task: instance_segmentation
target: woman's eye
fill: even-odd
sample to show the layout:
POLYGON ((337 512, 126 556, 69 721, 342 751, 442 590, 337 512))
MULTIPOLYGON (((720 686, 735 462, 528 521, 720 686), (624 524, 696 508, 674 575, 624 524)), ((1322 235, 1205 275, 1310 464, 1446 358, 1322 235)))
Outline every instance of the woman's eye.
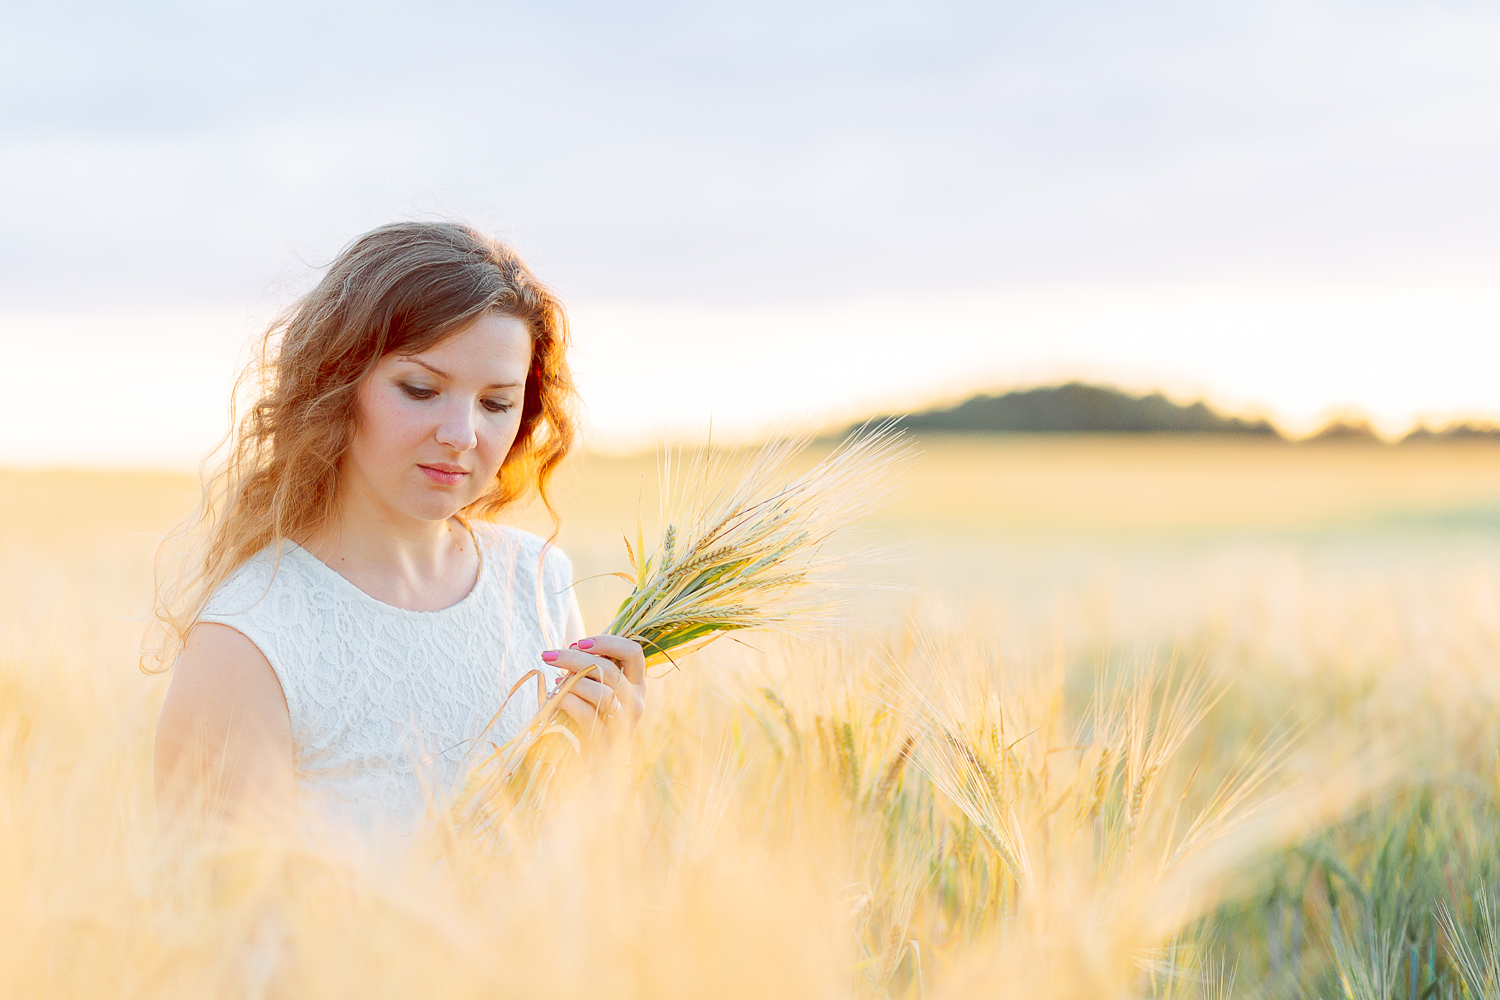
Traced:
POLYGON ((423 400, 431 398, 436 394, 435 390, 428 388, 414 385, 407 383, 400 383, 400 387, 407 396, 413 399, 419 400, 423 400))
POLYGON ((498 400, 485 400, 483 404, 488 411, 492 413, 504 413, 512 410, 512 404, 510 403, 498 400))

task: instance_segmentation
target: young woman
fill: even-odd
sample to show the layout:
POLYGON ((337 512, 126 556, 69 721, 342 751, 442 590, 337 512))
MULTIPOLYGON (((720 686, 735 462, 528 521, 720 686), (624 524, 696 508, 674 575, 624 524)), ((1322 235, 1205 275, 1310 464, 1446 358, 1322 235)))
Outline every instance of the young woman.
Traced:
POLYGON ((166 634, 155 661, 173 671, 157 730, 155 766, 159 801, 168 808, 209 800, 232 814, 293 803, 364 830, 407 831, 420 824, 431 796, 449 791, 477 738, 500 743, 516 733, 531 713, 525 697, 514 698, 495 726, 483 731, 516 679, 538 667, 555 681, 565 672, 592 671, 562 706, 587 739, 628 731, 645 710, 644 662, 639 645, 620 636, 585 636, 565 555, 534 535, 485 520, 534 489, 552 511, 546 485, 574 439, 563 308, 510 248, 459 224, 386 225, 358 238, 340 255, 317 286, 268 332, 257 370, 260 394, 231 437, 227 464, 209 484, 196 521, 183 535, 188 555, 159 589, 156 621, 166 634))

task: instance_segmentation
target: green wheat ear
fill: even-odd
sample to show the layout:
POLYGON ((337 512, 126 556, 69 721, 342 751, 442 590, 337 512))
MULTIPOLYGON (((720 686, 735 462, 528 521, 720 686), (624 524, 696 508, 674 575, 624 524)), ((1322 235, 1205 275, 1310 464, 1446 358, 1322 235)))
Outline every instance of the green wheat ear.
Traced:
POLYGON ((832 537, 894 497, 915 454, 888 422, 852 436, 805 473, 793 474, 792 467, 811 441, 808 436, 772 442, 754 453, 735 470, 717 470, 714 456, 703 452, 693 460, 684 478, 689 492, 716 480, 727 484, 715 492, 686 494, 675 505, 658 548, 647 557, 639 517, 636 546, 629 553, 636 572, 634 590, 622 603, 607 630, 642 641, 652 663, 668 659, 672 650, 711 639, 726 631, 753 628, 796 630, 819 624, 828 618, 820 604, 849 562, 821 555, 821 547, 832 537))
MULTIPOLYGON (((671 506, 659 547, 648 554, 639 511, 635 543, 623 539, 632 574, 617 573, 634 584, 605 631, 640 641, 649 667, 681 657, 728 632, 749 629, 810 630, 832 621, 828 595, 857 559, 826 555, 824 543, 897 495, 916 453, 889 421, 855 433, 805 473, 793 468, 812 441, 811 435, 775 440, 754 452, 737 467, 720 468, 721 457, 705 449, 694 457, 682 481, 686 489, 671 506)), ((526 729, 472 771, 461 799, 462 808, 485 812, 484 803, 501 792, 542 738, 557 731, 558 704, 584 675, 576 674, 547 699, 526 729)))

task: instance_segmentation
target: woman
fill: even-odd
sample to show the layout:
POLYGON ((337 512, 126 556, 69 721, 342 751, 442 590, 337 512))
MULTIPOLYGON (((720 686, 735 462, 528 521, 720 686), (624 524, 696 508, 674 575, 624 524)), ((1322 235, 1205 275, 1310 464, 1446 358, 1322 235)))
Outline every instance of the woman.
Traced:
POLYGON ((644 661, 638 644, 617 636, 585 637, 566 557, 537 536, 484 520, 534 489, 552 511, 546 485, 573 441, 572 387, 565 356, 567 336, 562 306, 508 247, 458 224, 403 223, 382 227, 358 238, 340 255, 317 286, 268 332, 258 368, 261 394, 232 436, 226 468, 207 486, 182 569, 159 591, 156 618, 167 634, 156 662, 176 662, 157 728, 155 767, 159 800, 168 806, 209 799, 233 815, 292 803, 365 830, 410 831, 426 814, 428 798, 450 790, 476 740, 499 742, 515 734, 530 714, 519 695, 485 732, 513 682, 535 667, 555 681, 566 672, 593 671, 561 705, 586 738, 629 730, 644 710, 644 661))

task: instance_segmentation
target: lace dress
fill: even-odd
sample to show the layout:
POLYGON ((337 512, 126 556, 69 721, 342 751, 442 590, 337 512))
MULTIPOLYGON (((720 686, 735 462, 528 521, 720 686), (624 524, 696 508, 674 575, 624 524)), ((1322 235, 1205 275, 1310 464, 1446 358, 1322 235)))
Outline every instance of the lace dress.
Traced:
MULTIPOLYGON (((475 523, 472 528, 482 563, 474 588, 456 604, 438 611, 410 611, 375 600, 293 541, 283 542, 279 567, 270 546, 244 564, 216 590, 199 620, 229 625, 253 641, 276 672, 289 709, 298 797, 305 810, 368 833, 408 833, 420 828, 431 796, 450 792, 466 755, 516 680, 533 668, 543 668, 549 686, 556 673, 538 658, 542 650, 559 647, 572 601, 572 567, 566 556, 533 534, 510 527, 475 523)), ((536 710, 535 688, 529 681, 482 740, 499 743, 515 735, 536 710)))

